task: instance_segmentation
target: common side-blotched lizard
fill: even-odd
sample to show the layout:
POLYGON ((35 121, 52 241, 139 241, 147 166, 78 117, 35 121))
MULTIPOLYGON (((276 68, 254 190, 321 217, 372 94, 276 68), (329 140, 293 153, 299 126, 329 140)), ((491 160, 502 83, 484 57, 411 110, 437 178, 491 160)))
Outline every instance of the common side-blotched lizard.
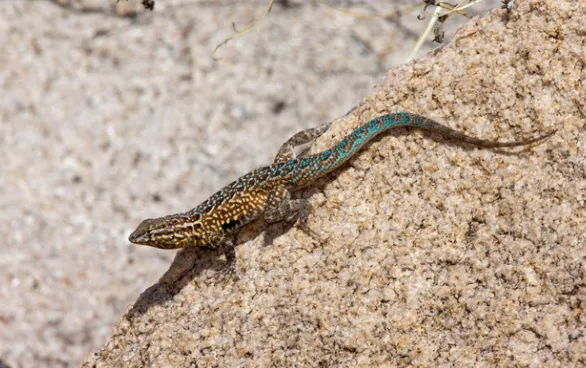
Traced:
POLYGON ((355 154, 366 144, 376 136, 394 127, 407 126, 438 133, 445 138, 453 139, 483 147, 510 147, 530 144, 544 139, 552 135, 555 131, 540 136, 536 138, 511 142, 496 142, 473 138, 425 117, 409 113, 395 113, 381 116, 364 124, 331 148, 317 154, 296 158, 293 148, 312 141, 324 133, 331 123, 297 133, 282 146, 272 164, 252 171, 223 188, 198 206, 189 211, 164 217, 144 220, 130 236, 129 241, 133 243, 168 249, 192 246, 223 247, 230 263, 234 262, 234 247, 232 234, 244 225, 262 216, 269 224, 291 218, 299 214, 303 222, 309 211, 309 201, 301 199, 291 200, 290 193, 312 183, 318 178, 336 169, 355 154))

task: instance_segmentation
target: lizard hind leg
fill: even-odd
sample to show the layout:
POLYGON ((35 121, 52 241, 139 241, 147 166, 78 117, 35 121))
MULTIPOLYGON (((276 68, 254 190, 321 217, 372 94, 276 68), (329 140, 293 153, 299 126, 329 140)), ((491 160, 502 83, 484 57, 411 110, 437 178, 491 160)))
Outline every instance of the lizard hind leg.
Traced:
POLYGON ((292 222, 298 220, 300 226, 303 231, 310 235, 315 235, 309 227, 307 222, 309 215, 311 212, 311 205, 307 199, 298 199, 292 200, 288 189, 284 187, 281 187, 274 190, 267 199, 266 208, 264 214, 265 221, 270 224, 282 221, 292 222))
POLYGON ((284 143, 279 150, 273 162, 284 162, 296 158, 297 156, 294 150, 295 147, 312 142, 313 141, 324 133, 328 129, 332 122, 328 122, 317 127, 312 128, 301 131, 295 134, 284 143))

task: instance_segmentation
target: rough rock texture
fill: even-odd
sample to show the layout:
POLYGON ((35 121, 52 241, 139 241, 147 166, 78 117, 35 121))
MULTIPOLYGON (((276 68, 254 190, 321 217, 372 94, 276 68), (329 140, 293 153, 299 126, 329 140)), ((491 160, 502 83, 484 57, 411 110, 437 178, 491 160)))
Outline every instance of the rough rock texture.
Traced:
MULTIPOLYGON (((262 13, 267 2, 263 1, 157 0, 154 12, 145 11, 138 0, 6 0, 0 2, 0 367, 75 367, 104 343, 124 311, 169 268, 175 252, 135 246, 126 237, 142 219, 190 209, 232 179, 271 160, 282 141, 298 130, 323 123, 345 113, 368 93, 385 72, 405 59, 427 21, 416 20, 424 5, 391 21, 381 19, 359 19, 305 0, 277 1, 272 12, 256 29, 219 50, 220 62, 212 59, 213 48, 232 32, 232 21, 240 28, 262 13)), ((362 0, 349 6, 358 11, 385 12, 413 5, 412 1, 362 0)), ((447 24, 452 27, 465 19, 454 16, 447 24)), ((476 5, 470 12, 483 13, 476 5)))
POLYGON ((473 135, 489 139, 514 140, 556 127, 557 134, 542 144, 521 150, 481 150, 401 128, 371 144, 346 166, 299 195, 311 198, 314 210, 309 224, 320 236, 313 239, 293 226, 251 227, 242 237, 252 239, 237 247, 237 279, 222 279, 217 272, 225 260, 216 252, 194 249, 182 250, 163 279, 143 293, 118 324, 111 339, 85 362, 84 367, 291 366, 478 366, 577 367, 586 365, 586 156, 586 42, 584 1, 517 1, 514 12, 497 11, 468 23, 444 49, 404 67, 393 70, 351 116, 336 123, 313 147, 314 152, 328 147, 359 124, 387 111, 410 111, 425 114, 473 135))

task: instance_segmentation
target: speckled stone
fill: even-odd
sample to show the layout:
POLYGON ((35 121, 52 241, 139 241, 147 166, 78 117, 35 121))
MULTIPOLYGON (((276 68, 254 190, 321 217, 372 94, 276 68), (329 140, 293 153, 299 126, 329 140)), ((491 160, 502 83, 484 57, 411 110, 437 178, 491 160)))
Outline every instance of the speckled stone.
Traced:
POLYGON ((409 111, 423 114, 481 138, 511 140, 556 127, 559 132, 545 143, 524 149, 494 151, 465 146, 406 129, 394 131, 370 145, 344 167, 300 194, 311 198, 314 207, 309 226, 320 235, 314 239, 296 228, 274 225, 237 247, 237 279, 218 279, 217 269, 224 260, 216 254, 193 248, 179 253, 162 281, 148 289, 125 314, 105 345, 85 362, 83 367, 202 366, 336 366, 363 367, 384 366, 531 367, 552 366, 577 367, 586 364, 586 285, 586 210, 585 61, 584 6, 568 0, 517 1, 513 13, 500 10, 470 21, 443 50, 388 73, 376 89, 349 118, 334 123, 312 150, 326 149, 360 124, 384 112, 409 111))

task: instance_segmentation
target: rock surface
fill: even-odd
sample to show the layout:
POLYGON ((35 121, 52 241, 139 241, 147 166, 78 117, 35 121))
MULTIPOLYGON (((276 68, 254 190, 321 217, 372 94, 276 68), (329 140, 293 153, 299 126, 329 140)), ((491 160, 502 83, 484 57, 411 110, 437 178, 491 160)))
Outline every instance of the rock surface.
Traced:
POLYGON ((243 234, 243 243, 237 247, 237 279, 219 278, 224 257, 214 252, 192 248, 180 252, 160 282, 147 289, 119 321, 112 336, 99 351, 89 356, 83 367, 294 366, 469 366, 577 367, 586 365, 586 134, 586 40, 584 3, 572 1, 517 1, 514 11, 499 10, 467 23, 447 47, 405 66, 391 71, 354 113, 334 124, 312 149, 315 153, 330 146, 360 124, 385 112, 406 111, 421 113, 467 133, 487 139, 514 140, 555 128, 558 133, 542 144, 523 149, 507 150, 479 149, 408 129, 397 129, 372 143, 341 169, 298 194, 314 204, 309 226, 320 235, 317 239, 284 224, 252 228, 243 234))
MULTIPOLYGON (((263 13, 265 2, 157 0, 154 12, 145 11, 138 0, 17 0, 0 2, 0 350, 0 367, 77 367, 112 334, 112 328, 127 308, 170 267, 175 252, 134 246, 127 241, 128 235, 142 219, 189 209, 238 176, 271 160, 283 140, 298 130, 323 123, 347 112, 392 66, 407 59, 402 55, 411 48, 425 23, 415 17, 424 5, 392 22, 382 19, 358 19, 327 7, 300 0, 276 3, 271 14, 253 31, 220 49, 220 62, 212 59, 214 47, 232 32, 232 21, 240 28, 263 13)), ((398 1, 372 0, 368 6, 357 4, 356 10, 388 12, 406 6, 398 1)), ((450 18, 451 27, 461 18, 450 18)))

